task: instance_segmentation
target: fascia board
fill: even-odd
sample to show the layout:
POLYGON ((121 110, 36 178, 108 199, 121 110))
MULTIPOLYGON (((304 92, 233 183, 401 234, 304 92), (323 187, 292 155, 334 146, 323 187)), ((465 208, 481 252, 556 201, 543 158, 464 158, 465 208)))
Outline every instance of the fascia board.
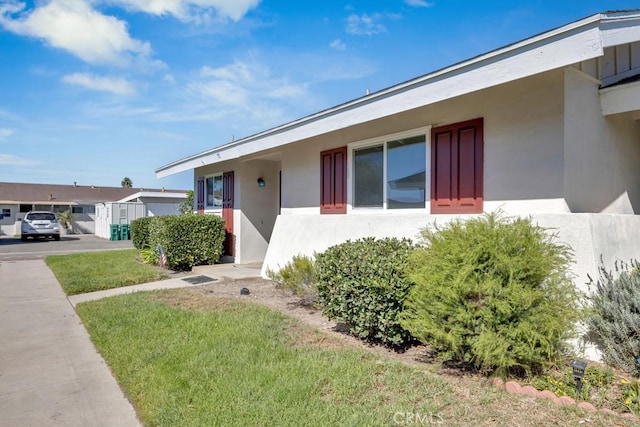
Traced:
POLYGON ((640 82, 634 82, 632 83, 624 84, 602 89, 600 91, 600 97, 602 112, 604 116, 615 114, 640 110, 640 82))
POLYGON ((601 21, 600 27, 602 34, 602 42, 604 47, 618 46, 623 44, 636 42, 640 40, 640 13, 636 11, 634 12, 626 12, 606 14, 601 21))

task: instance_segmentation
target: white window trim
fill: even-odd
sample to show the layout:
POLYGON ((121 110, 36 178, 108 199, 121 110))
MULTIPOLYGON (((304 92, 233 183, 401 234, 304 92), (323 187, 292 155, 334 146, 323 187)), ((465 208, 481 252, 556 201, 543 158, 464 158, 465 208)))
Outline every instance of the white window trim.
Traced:
MULTIPOLYGON (((215 172, 217 173, 208 174, 203 177, 204 179, 204 208, 205 212, 209 212, 220 213, 222 212, 222 206, 218 207, 215 207, 207 204, 207 179, 210 178, 214 178, 219 176, 222 181, 223 173, 224 172, 215 172)), ((223 187, 223 192, 224 190, 224 185, 223 187)))
POLYGON ((347 145, 348 156, 347 173, 347 214, 388 214, 392 213, 397 214, 423 213, 430 210, 431 174, 431 133, 432 125, 427 126, 381 136, 351 143, 347 145), (391 209, 387 209, 387 142, 405 138, 418 136, 424 134, 426 147, 425 148, 425 208, 391 209), (374 146, 383 145, 383 207, 353 207, 353 200, 355 191, 354 182, 354 162, 355 160, 354 151, 360 149, 374 146))

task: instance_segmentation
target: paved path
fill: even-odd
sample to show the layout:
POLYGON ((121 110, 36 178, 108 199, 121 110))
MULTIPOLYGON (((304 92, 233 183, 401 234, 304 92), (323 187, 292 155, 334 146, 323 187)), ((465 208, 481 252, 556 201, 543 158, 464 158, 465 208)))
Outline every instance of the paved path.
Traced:
MULTIPOLYGON (((97 352, 73 307, 78 303, 120 294, 148 290, 195 286, 179 278, 74 296, 67 299, 56 279, 41 259, 0 262, 0 427, 29 426, 92 426, 118 427, 141 426, 132 407, 123 394, 101 356, 97 352)), ((193 276, 204 275, 222 282, 227 281, 256 279, 260 273, 260 265, 222 265, 194 267, 193 276)))
POLYGON ((86 331, 53 275, 41 259, 25 261, 5 261, 0 264, 0 426, 115 426, 119 427, 140 426, 133 408, 123 394, 101 356, 97 353, 86 331))

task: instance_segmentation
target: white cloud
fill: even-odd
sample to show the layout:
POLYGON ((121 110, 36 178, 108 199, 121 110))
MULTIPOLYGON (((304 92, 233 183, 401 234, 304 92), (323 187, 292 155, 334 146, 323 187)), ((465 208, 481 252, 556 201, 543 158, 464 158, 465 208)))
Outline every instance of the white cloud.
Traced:
POLYGON ((365 14, 361 15, 352 14, 347 19, 347 27, 346 29, 347 33, 357 35, 374 35, 379 33, 386 32, 386 27, 382 24, 378 22, 382 19, 382 15, 378 14, 369 15, 365 14))
POLYGON ((269 69, 258 62, 237 61, 224 67, 214 68, 205 66, 200 69, 200 78, 191 82, 188 86, 190 93, 200 99, 201 110, 193 115, 197 117, 208 117, 212 120, 225 120, 231 117, 243 117, 255 124, 257 128, 271 126, 289 118, 286 111, 294 105, 298 106, 307 100, 307 85, 303 83, 291 83, 287 78, 273 77, 269 69))
POLYGON ((248 83, 255 81, 254 74, 259 72, 256 65, 251 66, 252 70, 248 64, 243 62, 236 62, 225 67, 218 68, 214 69, 207 66, 202 67, 200 73, 201 77, 212 77, 223 80, 248 83))
POLYGON ((19 157, 9 154, 4 154, 0 153, 0 165, 19 166, 23 166, 36 165, 42 163, 39 161, 33 160, 25 158, 19 157))
POLYGON ((346 49, 346 45, 343 41, 339 39, 334 39, 336 40, 331 41, 329 46, 334 49, 338 50, 343 51, 346 49))
POLYGON ((109 64, 124 66, 134 62, 148 63, 151 52, 150 44, 130 37, 126 23, 114 17, 104 15, 91 8, 90 2, 79 0, 52 0, 28 12, 24 3, 11 2, 0 6, 0 25, 9 31, 21 35, 42 39, 51 46, 65 50, 90 64, 109 64))
POLYGON ((14 134, 14 130, 13 129, 5 128, 0 128, 0 141, 14 134))
POLYGON ((422 7, 424 8, 433 7, 436 3, 423 0, 405 0, 405 3, 410 6, 417 7, 422 7))
POLYGON ((230 19, 236 22, 243 18, 248 11, 256 7, 260 2, 260 0, 106 0, 106 2, 120 5, 128 9, 140 11, 150 14, 160 16, 171 15, 183 21, 208 21, 215 18, 230 19))
POLYGON ((62 80, 67 83, 81 86, 92 90, 110 92, 119 95, 130 95, 135 94, 136 91, 134 86, 128 81, 122 78, 96 76, 89 73, 73 73, 62 77, 62 80))

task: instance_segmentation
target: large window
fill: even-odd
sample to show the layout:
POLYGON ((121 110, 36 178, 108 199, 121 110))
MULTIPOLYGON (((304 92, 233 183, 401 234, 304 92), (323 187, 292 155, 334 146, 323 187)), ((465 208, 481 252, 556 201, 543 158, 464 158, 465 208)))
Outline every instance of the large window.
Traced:
POLYGON ((223 203, 223 177, 221 173, 217 175, 205 177, 205 209, 222 209, 223 203))
POLYGON ((353 154, 353 207, 358 208, 383 208, 392 209, 425 208, 426 166, 426 141, 425 134, 396 139, 377 144, 354 149, 353 154))

